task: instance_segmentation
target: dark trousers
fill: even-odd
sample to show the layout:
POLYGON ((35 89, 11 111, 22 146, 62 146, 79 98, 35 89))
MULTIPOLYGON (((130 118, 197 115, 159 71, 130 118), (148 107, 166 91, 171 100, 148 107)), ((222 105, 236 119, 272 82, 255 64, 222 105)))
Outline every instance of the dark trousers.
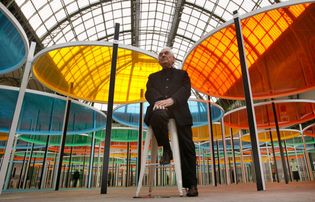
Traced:
MULTIPOLYGON (((181 164, 182 175, 183 187, 189 188, 193 185, 197 185, 196 172, 196 156, 195 147, 194 143, 192 139, 192 130, 190 125, 180 125, 175 119, 178 136, 181 164)), ((159 109, 152 112, 152 115, 150 121, 150 126, 151 126, 159 146, 170 147, 169 143, 168 130, 168 123, 169 119, 174 117, 171 112, 167 110, 163 110, 159 109)))

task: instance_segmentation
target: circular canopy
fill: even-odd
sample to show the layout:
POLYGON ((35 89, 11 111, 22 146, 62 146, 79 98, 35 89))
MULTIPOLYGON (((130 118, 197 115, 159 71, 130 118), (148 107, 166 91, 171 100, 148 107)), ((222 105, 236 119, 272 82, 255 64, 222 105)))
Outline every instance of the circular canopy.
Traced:
MULTIPOLYGON (((204 126, 192 128, 193 134, 193 141, 196 142, 209 141, 209 130, 208 125, 204 125, 204 126)), ((213 127, 213 136, 215 141, 218 140, 222 140, 222 127, 220 123, 213 123, 212 127, 213 127)), ((224 130, 225 138, 227 138, 231 136, 230 134, 231 134, 230 128, 226 127, 225 128, 225 132, 224 130)), ((239 131, 240 130, 233 130, 233 136, 237 136, 239 131)))
MULTIPOLYGON (((285 3, 280 4, 256 11, 240 17, 241 23, 247 62, 252 88, 252 94, 254 99, 263 99, 287 95, 294 94, 315 88, 315 25, 315 4, 306 3, 297 5, 289 5, 293 3, 290 1, 285 3)), ((230 99, 244 99, 244 94, 241 70, 234 21, 229 21, 219 28, 206 35, 190 50, 183 63, 183 69, 187 71, 191 79, 192 87, 199 91, 212 96, 230 99)), ((296 4, 304 1, 292 1, 296 4)))
MULTIPOLYGON (((68 146, 91 146, 91 142, 92 140, 91 136, 85 135, 86 134, 82 135, 67 135, 65 145, 68 146)), ((46 145, 47 135, 21 135, 20 134, 19 139, 24 141, 26 142, 33 143, 37 145, 46 145)), ((49 140, 49 146, 60 146, 61 138, 63 136, 51 136, 49 140)), ((99 142, 98 138, 97 140, 96 138, 96 144, 100 143, 99 142)))
MULTIPOLYGON (((113 119, 118 122, 124 125, 132 127, 138 127, 139 125, 139 120, 140 106, 139 102, 134 104, 129 104, 120 106, 115 109, 114 110, 113 115, 113 119)), ((201 102, 197 100, 189 100, 188 102, 189 106, 193 119, 193 127, 196 127, 209 124, 208 123, 208 122, 207 102, 201 102)), ((213 123, 221 119, 223 115, 223 109, 219 106, 213 103, 211 103, 211 110, 213 123)), ((145 113, 146 108, 150 105, 146 101, 143 105, 144 113, 145 113)))
MULTIPOLYGON (((57 92, 68 96, 93 102, 103 103, 107 102, 109 89, 112 54, 112 43, 100 42, 77 42, 75 43, 70 43, 57 46, 53 46, 45 49, 36 55, 33 64, 33 72, 36 78, 47 87, 57 92)), ((145 100, 140 95, 140 90, 146 88, 146 84, 149 74, 160 70, 161 68, 155 55, 151 55, 137 48, 119 45, 116 72, 114 103, 125 103, 145 100)))
MULTIPOLYGON (((258 137, 260 142, 271 142, 270 133, 271 131, 272 138, 274 142, 277 142, 278 140, 277 136, 277 132, 276 130, 272 130, 270 131, 259 131, 258 133, 258 137)), ((286 140, 291 139, 295 137, 299 137, 300 136, 300 132, 298 130, 288 129, 280 129, 280 132, 281 140, 286 140)), ((242 141, 247 142, 251 142, 250 136, 249 132, 248 134, 244 134, 241 138, 242 138, 242 141)))
POLYGON ((26 35, 22 28, 22 27, 12 14, 0 3, 0 56, 1 54, 0 61, 0 74, 8 73, 15 70, 21 66, 25 62, 28 52, 28 40, 26 35))
MULTIPOLYGON (((291 100, 276 100, 274 101, 277 114, 277 118, 279 127, 285 127, 290 126, 314 119, 315 117, 315 100, 297 100, 293 99, 291 100)), ((275 126, 274 116, 272 106, 272 102, 263 102, 258 104, 254 104, 257 128, 263 129, 270 128, 274 128, 275 126)), ((246 107, 242 107, 236 109, 229 112, 224 115, 224 121, 225 125, 233 128, 248 129, 248 123, 246 107)))
POLYGON ((303 129, 303 134, 307 136, 309 136, 315 138, 315 123, 312 124, 303 129))
MULTIPOLYGON (((62 131, 64 114, 66 102, 65 98, 57 95, 31 90, 26 90, 19 121, 17 129, 17 133, 22 134, 33 134, 42 135, 44 134, 61 135, 62 131)), ((87 105, 85 105, 77 101, 72 101, 70 110, 67 134, 75 134, 86 133, 102 129, 105 127, 106 119, 103 113, 87 105)), ((10 128, 14 113, 18 95, 18 88, 4 86, 0 86, 0 132, 8 133, 10 128)))

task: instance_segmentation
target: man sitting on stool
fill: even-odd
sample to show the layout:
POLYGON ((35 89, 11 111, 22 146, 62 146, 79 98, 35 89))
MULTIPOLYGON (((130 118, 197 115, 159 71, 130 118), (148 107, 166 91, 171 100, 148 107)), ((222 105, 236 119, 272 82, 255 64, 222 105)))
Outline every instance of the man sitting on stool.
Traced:
POLYGON ((160 160, 161 165, 169 164, 173 158, 168 136, 168 122, 171 118, 175 119, 178 136, 181 164, 183 187, 188 188, 187 195, 188 197, 198 196, 196 172, 196 159, 195 146, 192 137, 192 117, 188 105, 188 99, 191 94, 191 88, 190 79, 186 71, 176 69, 173 67, 175 60, 174 55, 170 48, 166 47, 159 54, 158 58, 160 65, 164 68, 160 71, 150 75, 147 84, 147 88, 145 96, 150 105, 147 109, 144 121, 147 125, 151 126, 159 146, 163 146, 163 155, 160 160))

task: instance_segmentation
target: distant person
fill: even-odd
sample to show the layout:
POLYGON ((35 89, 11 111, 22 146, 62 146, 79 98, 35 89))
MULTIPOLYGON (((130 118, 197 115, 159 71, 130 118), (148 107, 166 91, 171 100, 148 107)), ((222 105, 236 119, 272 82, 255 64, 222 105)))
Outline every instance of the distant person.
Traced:
POLYGON ((73 178, 72 176, 73 182, 73 187, 77 187, 78 180, 80 177, 80 172, 77 170, 76 169, 74 173, 73 174, 73 178))
POLYGON ((190 79, 186 71, 175 69, 174 66, 175 58, 173 53, 170 48, 167 47, 162 49, 158 56, 159 63, 163 68, 162 70, 152 74, 149 76, 145 96, 150 105, 147 109, 144 121, 147 125, 151 126, 159 146, 163 146, 163 155, 160 160, 161 165, 169 164, 173 158, 168 135, 168 123, 171 118, 175 119, 178 136, 181 164, 183 187, 188 188, 187 196, 191 197, 198 196, 196 172, 196 159, 195 146, 192 137, 192 116, 188 106, 188 99, 191 94, 191 86, 190 79))
POLYGON ((295 159, 291 159, 291 170, 293 175, 293 179, 297 181, 297 183, 300 179, 298 168, 297 162, 295 161, 293 160, 295 159))

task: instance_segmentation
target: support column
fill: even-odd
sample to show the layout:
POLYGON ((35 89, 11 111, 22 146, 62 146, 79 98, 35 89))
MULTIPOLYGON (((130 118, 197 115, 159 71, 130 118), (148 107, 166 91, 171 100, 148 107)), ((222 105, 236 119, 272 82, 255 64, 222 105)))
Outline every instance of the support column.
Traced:
MULTIPOLYGON (((95 141, 95 132, 92 133, 91 149, 90 156, 89 169, 88 180, 88 184, 87 188, 91 188, 92 187, 93 171, 94 157, 95 141)), ((95 123, 96 125, 96 120, 95 123)))
POLYGON ((241 165, 242 177, 243 183, 247 183, 245 170, 246 168, 244 166, 243 150, 242 144, 242 140, 241 136, 242 132, 240 129, 239 133, 240 147, 240 153, 241 165))
MULTIPOLYGON (((140 174, 141 165, 142 147, 142 143, 143 125, 143 104, 144 103, 140 102, 139 123, 139 127, 138 144, 138 149, 137 164, 136 171, 137 169, 136 176, 136 185, 138 185, 139 178, 140 174)), ((140 91, 140 96, 142 100, 144 93, 143 89, 142 88, 140 91)))
POLYGON ((230 178, 228 166, 228 157, 226 149, 225 133, 224 122, 222 117, 221 121, 222 137, 223 148, 224 154, 224 164, 225 170, 226 184, 228 184, 229 186, 230 182, 230 178))
MULTIPOLYGON (((66 136, 68 124, 69 115, 70 113, 71 101, 69 97, 67 99, 66 105, 64 118, 63 123, 63 134, 62 134, 60 146, 59 151, 59 156, 58 161, 59 159, 57 166, 57 173, 55 181, 55 188, 54 186, 55 191, 59 191, 61 173, 62 171, 62 166, 64 153, 64 149, 66 140, 66 136)), ((72 88, 72 84, 70 87, 70 92, 72 88)))
POLYGON ((14 135, 15 137, 18 122, 25 93, 28 82, 30 72, 31 68, 31 64, 33 57, 35 49, 36 43, 32 42, 29 50, 22 80, 21 85, 19 92, 17 101, 13 118, 11 125, 9 134, 3 159, 0 172, 0 195, 2 194, 3 186, 4 188, 5 176, 7 175, 7 171, 10 157, 14 140, 14 135))
POLYGON ((304 153, 305 158, 306 162, 307 171, 308 171, 309 178, 312 182, 314 180, 312 172, 310 160, 309 155, 307 151, 305 140, 304 135, 302 128, 302 126, 303 125, 299 124, 299 127, 303 143, 304 153))
POLYGON ((239 52, 240 62, 242 73, 242 78, 245 96, 246 105, 248 121, 249 128, 252 148, 253 160, 255 169, 256 183, 257 191, 265 190, 265 185, 264 176, 260 151, 259 142, 257 134, 256 120, 253 102, 251 87, 250 79, 247 65, 246 61, 244 43, 241 24, 237 11, 234 11, 233 14, 236 31, 236 34, 239 52))
POLYGON ((274 164, 275 172, 278 184, 280 182, 278 169, 276 157, 275 152, 273 138, 272 133, 273 132, 269 131, 271 141, 272 149, 274 164))
POLYGON ((108 99, 107 118, 106 127, 105 142, 104 146, 103 167, 101 191, 101 194, 107 194, 108 169, 109 165, 110 148, 110 144, 112 124, 112 115, 113 111, 114 95, 115 80, 116 72, 116 67, 118 51, 119 28, 120 25, 121 24, 117 23, 115 25, 114 40, 113 45, 112 64, 111 68, 110 81, 108 99))
POLYGON ((208 111, 208 122, 209 138, 209 142, 212 164, 211 168, 212 173, 211 171, 212 182, 213 186, 217 186, 216 171, 216 167, 214 151, 214 135, 213 130, 212 117, 211 102, 211 98, 212 97, 208 96, 208 103, 207 107, 208 111))
POLYGON ((283 150, 281 137, 279 127, 277 116, 277 114, 275 104, 276 103, 272 102, 272 107, 274 115, 274 117, 276 128, 278 140, 279 147, 280 151, 280 155, 282 163, 283 170, 284 174, 285 182, 287 185, 289 181, 288 172, 284 156, 284 152, 283 150))
POLYGON ((230 128, 231 136, 231 143, 232 149, 231 147, 232 151, 233 161, 233 166, 234 176, 235 184, 238 184, 237 174, 236 161, 235 153, 234 148, 233 130, 234 129, 230 128))

